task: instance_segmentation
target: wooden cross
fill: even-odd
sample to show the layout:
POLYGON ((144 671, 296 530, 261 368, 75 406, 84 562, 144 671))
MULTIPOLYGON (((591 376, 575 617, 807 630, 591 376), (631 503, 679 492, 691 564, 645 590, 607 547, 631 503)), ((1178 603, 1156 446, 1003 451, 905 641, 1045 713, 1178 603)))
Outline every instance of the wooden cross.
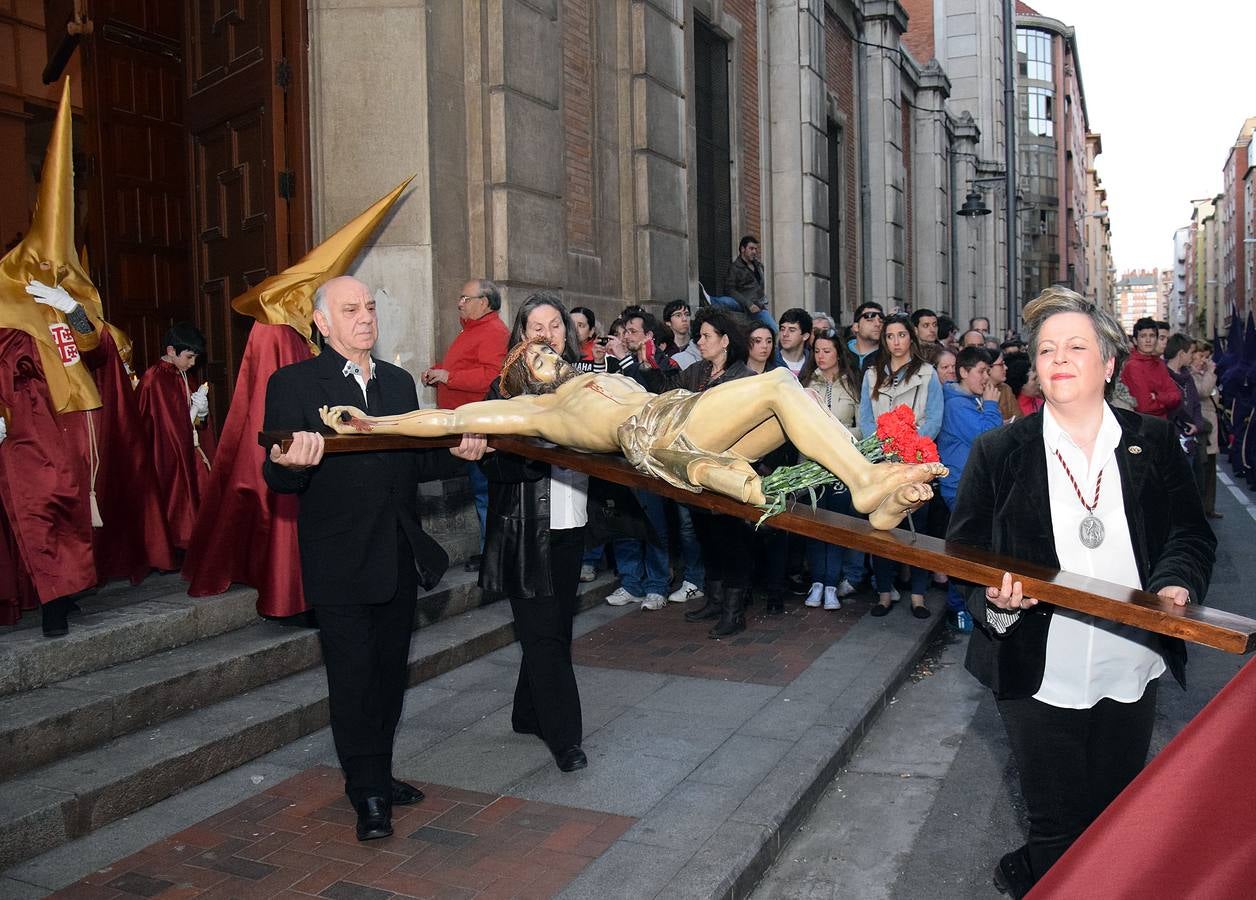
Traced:
MULTIPOLYGON (((1181 607, 1152 593, 980 551, 976 548, 902 530, 882 531, 872 528, 866 520, 810 507, 804 501, 766 521, 765 525, 887 558, 980 585, 998 585, 1006 571, 1022 582, 1025 595, 1085 614, 1237 654, 1246 654, 1256 648, 1256 621, 1229 612, 1193 604, 1181 607)), ((763 515, 759 508, 710 491, 694 494, 637 471, 618 455, 582 453, 559 447, 542 446, 520 437, 490 436, 489 447, 549 463, 632 488, 644 489, 680 502, 755 522, 763 515)), ((325 453, 368 452, 457 446, 460 438, 418 438, 390 435, 325 435, 325 453)), ((277 443, 285 453, 291 442, 291 432, 260 432, 257 442, 266 449, 277 443)))

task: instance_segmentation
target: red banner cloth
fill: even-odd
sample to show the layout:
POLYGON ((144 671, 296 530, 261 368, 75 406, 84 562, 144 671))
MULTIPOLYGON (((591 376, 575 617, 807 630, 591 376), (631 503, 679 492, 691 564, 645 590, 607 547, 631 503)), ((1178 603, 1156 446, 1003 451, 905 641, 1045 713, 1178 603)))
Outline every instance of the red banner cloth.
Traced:
POLYGON ((125 577, 137 584, 154 569, 173 572, 177 567, 174 550, 159 494, 159 483, 154 479, 152 456, 134 389, 109 329, 102 329, 99 350, 103 359, 93 373, 102 401, 102 409, 93 412, 99 460, 95 489, 103 527, 92 529, 97 571, 101 583, 110 578, 125 577))
POLYGON ((144 372, 137 389, 137 401, 142 416, 154 466, 154 476, 164 502, 164 513, 174 546, 185 551, 190 543, 197 509, 210 481, 211 468, 206 461, 213 462, 216 442, 211 422, 207 421, 198 427, 191 424, 189 395, 200 387, 200 380, 189 372, 186 381, 176 366, 162 359, 144 372), (194 430, 199 442, 200 453, 193 441, 194 430))
POLYGON ((190 583, 188 594, 197 597, 224 593, 233 582, 254 586, 259 592, 257 607, 259 615, 285 617, 304 612, 297 534, 298 496, 274 494, 265 484, 261 470, 265 452, 256 441, 264 421, 266 385, 271 374, 280 367, 311 358, 308 342, 289 326, 254 323, 250 332, 230 408, 219 440, 207 489, 203 493, 182 574, 190 583))
POLYGON ((0 328, 0 400, 7 422, 7 436, 0 446, 0 504, 3 508, 4 551, 0 551, 0 625, 14 625, 24 609, 90 588, 98 582, 93 553, 87 465, 86 416, 99 413, 74 412, 56 416, 34 341, 24 331, 0 328))
POLYGON ((1203 898, 1229 900, 1256 896, 1256 780, 1252 777, 1256 730, 1256 660, 1251 660, 1157 756, 1035 886, 1028 896, 1034 900, 1049 898, 1203 898))

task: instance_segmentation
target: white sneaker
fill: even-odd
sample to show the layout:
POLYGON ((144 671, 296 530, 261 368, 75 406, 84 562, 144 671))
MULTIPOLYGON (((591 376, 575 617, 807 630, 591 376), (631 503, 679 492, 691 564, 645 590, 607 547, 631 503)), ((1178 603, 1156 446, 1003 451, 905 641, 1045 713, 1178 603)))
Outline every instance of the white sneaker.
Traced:
POLYGON ((836 596, 840 598, 845 598, 855 593, 856 589, 851 584, 848 579, 843 578, 836 588, 836 596))
POLYGON ((642 609, 655 611, 664 608, 667 604, 667 600, 662 594, 654 593, 648 593, 642 602, 642 609))
POLYGON ((620 606, 643 602, 643 598, 633 595, 625 588, 621 586, 607 596, 606 601, 609 605, 616 606, 620 606))
POLYGON ((824 587, 822 583, 817 582, 812 584, 809 592, 804 604, 806 607, 817 608, 822 605, 822 595, 824 587))
POLYGON ((838 597, 837 588, 833 586, 825 586, 823 593, 824 597, 823 602, 823 608, 826 610, 841 610, 841 603, 838 597))
POLYGON ((690 582, 686 580, 675 591, 668 595, 667 600, 674 603, 684 603, 691 600, 703 597, 704 593, 702 589, 690 582))
POLYGON ((898 590, 892 587, 889 593, 891 602, 897 602, 900 600, 901 596, 898 590))
POLYGON ((579 581, 583 583, 588 583, 594 581, 596 578, 596 570, 594 566, 590 564, 582 564, 579 577, 579 581))

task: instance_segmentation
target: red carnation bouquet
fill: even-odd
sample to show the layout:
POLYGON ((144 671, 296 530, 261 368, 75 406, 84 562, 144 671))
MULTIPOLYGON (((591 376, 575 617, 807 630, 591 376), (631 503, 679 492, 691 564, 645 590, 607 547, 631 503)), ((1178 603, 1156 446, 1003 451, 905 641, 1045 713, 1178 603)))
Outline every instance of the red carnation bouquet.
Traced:
MULTIPOLYGON (((874 463, 883 461, 916 463, 939 462, 940 458, 934 441, 917 433, 913 410, 908 405, 900 405, 877 417, 877 432, 857 442, 856 446, 864 457, 874 463)), ((785 509, 792 497, 804 490, 808 491, 811 504, 814 510, 823 489, 829 486, 838 491, 846 491, 846 486, 831 472, 812 460, 795 465, 780 467, 761 481, 766 502, 758 508, 765 510, 756 526, 785 509)))
MULTIPOLYGON (((940 458, 934 441, 917 433, 913 410, 906 405, 900 405, 877 417, 877 433, 872 439, 881 449, 882 457, 894 461, 913 463, 939 462, 940 458)), ((879 461, 863 448, 865 441, 860 442, 860 448, 867 458, 879 461)))

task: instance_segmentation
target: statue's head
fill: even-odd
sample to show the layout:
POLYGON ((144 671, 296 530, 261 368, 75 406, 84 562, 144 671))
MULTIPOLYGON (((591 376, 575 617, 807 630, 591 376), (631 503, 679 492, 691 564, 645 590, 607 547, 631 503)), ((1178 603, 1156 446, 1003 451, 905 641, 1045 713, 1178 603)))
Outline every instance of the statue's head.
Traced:
POLYGON ((555 351, 546 338, 539 337, 517 343, 507 355, 503 365, 499 389, 503 397, 546 394, 555 391, 561 385, 579 373, 555 351))

